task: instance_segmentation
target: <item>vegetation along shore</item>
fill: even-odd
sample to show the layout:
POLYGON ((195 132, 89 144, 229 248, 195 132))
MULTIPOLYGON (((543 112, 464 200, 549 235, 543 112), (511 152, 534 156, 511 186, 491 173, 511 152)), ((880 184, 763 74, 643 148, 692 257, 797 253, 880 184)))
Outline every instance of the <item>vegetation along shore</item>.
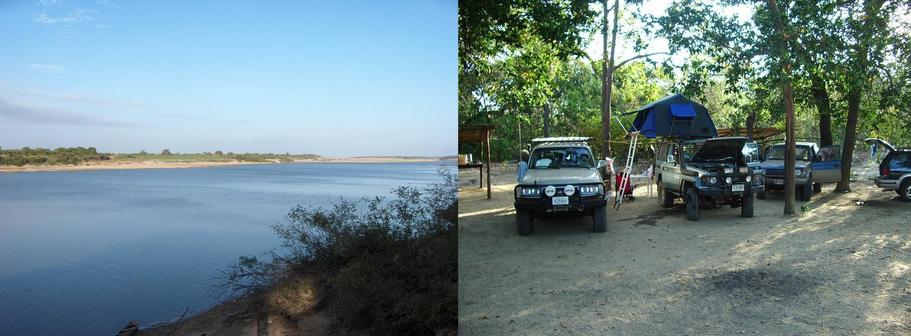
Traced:
POLYGON ((136 153, 100 153, 93 147, 77 147, 52 149, 24 147, 20 149, 0 149, 0 172, 64 171, 77 170, 123 169, 189 168, 249 164, 307 162, 348 163, 380 163, 403 162, 422 162, 443 160, 447 158, 414 156, 369 156, 347 157, 327 157, 315 154, 237 153, 220 151, 199 153, 173 153, 167 148, 156 154, 143 151, 136 153))

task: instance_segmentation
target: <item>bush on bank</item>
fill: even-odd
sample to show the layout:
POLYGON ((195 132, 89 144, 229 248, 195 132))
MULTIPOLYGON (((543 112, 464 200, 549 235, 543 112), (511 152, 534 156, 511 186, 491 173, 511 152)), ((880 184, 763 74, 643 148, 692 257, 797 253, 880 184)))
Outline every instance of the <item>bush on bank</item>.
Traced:
POLYGON ((457 326, 457 182, 454 174, 441 170, 442 181, 427 188, 401 187, 394 189, 391 196, 353 201, 342 200, 329 209, 298 206, 290 211, 287 222, 273 227, 282 240, 288 254, 274 255, 271 262, 262 262, 250 257, 244 257, 226 273, 229 289, 246 293, 271 290, 270 303, 289 316, 310 312, 311 308, 329 309, 343 327, 354 329, 370 329, 373 334, 432 334, 441 330, 455 330, 457 326), (288 287, 293 282, 306 284, 307 288, 288 287), (309 287, 316 287, 319 293, 312 293, 309 287))

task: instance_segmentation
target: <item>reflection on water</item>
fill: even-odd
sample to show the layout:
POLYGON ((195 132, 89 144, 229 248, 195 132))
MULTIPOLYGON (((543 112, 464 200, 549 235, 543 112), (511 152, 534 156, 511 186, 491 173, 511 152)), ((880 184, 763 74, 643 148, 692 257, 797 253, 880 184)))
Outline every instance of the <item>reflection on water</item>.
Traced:
POLYGON ((112 334, 130 320, 137 319, 144 323, 166 320, 179 316, 187 308, 198 311, 216 302, 219 271, 242 255, 261 255, 278 246, 278 241, 269 226, 282 221, 289 210, 297 204, 328 206, 338 199, 387 194, 391 188, 401 185, 422 186, 439 181, 436 171, 442 163, 332 164, 302 163, 183 169, 89 171, 0 174, 0 335, 95 335, 112 334))

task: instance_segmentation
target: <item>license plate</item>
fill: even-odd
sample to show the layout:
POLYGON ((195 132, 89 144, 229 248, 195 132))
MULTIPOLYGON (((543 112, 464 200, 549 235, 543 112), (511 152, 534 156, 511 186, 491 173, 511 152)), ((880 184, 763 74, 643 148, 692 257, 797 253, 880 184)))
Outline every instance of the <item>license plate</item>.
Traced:
POLYGON ((771 183, 777 185, 782 185, 784 184, 784 180, 782 179, 770 179, 771 183))
POLYGON ((745 190, 745 186, 742 184, 734 184, 736 185, 732 185, 732 191, 735 192, 741 192, 745 190))
POLYGON ((569 204, 569 200, 568 196, 558 196, 552 198, 552 205, 567 205, 569 204))

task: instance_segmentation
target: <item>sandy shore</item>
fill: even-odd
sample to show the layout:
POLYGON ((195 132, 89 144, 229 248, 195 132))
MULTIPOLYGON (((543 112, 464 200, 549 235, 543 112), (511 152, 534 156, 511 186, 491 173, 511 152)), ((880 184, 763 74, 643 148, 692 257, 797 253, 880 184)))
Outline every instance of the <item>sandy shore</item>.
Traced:
POLYGON ((793 335, 812 334, 835 335, 911 335, 911 204, 899 200, 893 191, 881 191, 864 178, 852 184, 853 193, 837 194, 829 184, 809 202, 798 202, 810 209, 798 217, 783 217, 783 192, 770 192, 767 199, 755 201, 755 218, 741 218, 739 208, 704 209, 701 222, 687 221, 682 204, 670 209, 658 208, 656 194, 649 195, 646 188, 635 189, 636 201, 624 204, 620 211, 609 210, 607 233, 592 233, 591 218, 535 219, 533 236, 517 236, 513 203, 514 165, 493 167, 493 200, 487 200, 483 189, 478 189, 476 171, 463 170, 460 175, 459 210, 459 333, 463 335, 517 334, 604 335, 793 335))
MULTIPOLYGON (((269 164, 280 163, 276 161, 258 162, 236 161, 201 161, 197 162, 161 161, 147 160, 145 161, 101 161, 89 162, 77 165, 50 165, 4 166, 0 166, 0 173, 55 171, 104 170, 135 169, 159 169, 192 168, 226 166, 256 164, 269 164)), ((437 158, 408 158, 386 157, 352 157, 350 158, 325 158, 313 160, 295 160, 296 163, 400 163, 433 162, 440 160, 437 158)))
POLYGON ((340 157, 338 158, 326 158, 302 160, 294 160, 294 162, 298 162, 305 163, 309 162, 318 163, 407 163, 430 162, 442 161, 440 158, 432 157, 409 158, 393 157, 340 157))

